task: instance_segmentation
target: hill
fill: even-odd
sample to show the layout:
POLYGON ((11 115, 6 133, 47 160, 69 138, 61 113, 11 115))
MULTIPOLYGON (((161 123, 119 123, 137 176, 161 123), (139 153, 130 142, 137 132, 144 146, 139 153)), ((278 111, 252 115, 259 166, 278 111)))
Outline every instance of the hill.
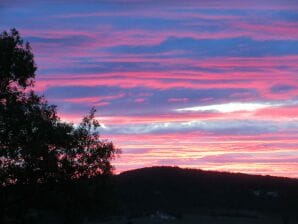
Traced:
POLYGON ((191 169, 183 169, 176 167, 150 167, 124 172, 119 175, 115 176, 115 186, 117 197, 120 201, 122 208, 122 212, 126 214, 137 215, 149 214, 159 211, 179 215, 187 213, 191 213, 217 211, 247 211, 261 213, 277 214, 281 216, 290 215, 294 215, 298 208, 298 179, 294 179, 278 177, 253 175, 206 171, 191 169))

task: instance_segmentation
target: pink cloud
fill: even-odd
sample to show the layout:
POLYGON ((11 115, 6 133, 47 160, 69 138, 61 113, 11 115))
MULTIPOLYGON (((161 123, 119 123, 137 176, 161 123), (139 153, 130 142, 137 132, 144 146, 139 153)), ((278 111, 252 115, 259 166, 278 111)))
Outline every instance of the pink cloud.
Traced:
POLYGON ((145 102, 145 98, 138 98, 134 100, 134 102, 139 103, 144 103, 145 102))
POLYGON ((298 107, 296 106, 293 106, 289 107, 281 107, 264 109, 257 111, 256 110, 255 117, 260 118, 265 118, 275 120, 285 120, 283 119, 289 120, 298 119, 298 107))
POLYGON ((294 135, 274 134, 266 134, 259 136, 217 136, 204 133, 177 133, 173 134, 143 135, 136 139, 129 135, 121 135, 109 136, 121 146, 123 150, 123 154, 120 159, 115 161, 118 173, 128 169, 143 167, 144 165, 174 165, 179 164, 179 166, 197 168, 209 170, 217 170, 233 172, 240 172, 276 175, 282 176, 297 177, 297 174, 293 168, 298 168, 298 163, 292 158, 297 158, 296 147, 287 147, 288 144, 297 146, 298 142, 294 135), (276 144, 282 144, 283 148, 279 149, 274 146, 276 144), (254 156, 247 156, 253 153, 254 156), (296 153, 296 157, 292 156, 296 153))
POLYGON ((187 102, 190 100, 187 98, 169 98, 168 101, 169 102, 173 103, 182 102, 187 102))
POLYGON ((60 99, 54 98, 50 98, 50 100, 58 101, 62 102, 73 103, 78 103, 89 104, 96 103, 100 101, 105 101, 122 98, 126 95, 124 93, 120 93, 120 94, 115 95, 101 96, 87 97, 83 97, 65 98, 58 98, 60 99))
MULTIPOLYGON (((266 74, 254 72, 248 74, 244 73, 228 73, 227 77, 223 74, 206 74, 202 77, 199 72, 195 73, 191 76, 177 75, 170 72, 169 73, 139 72, 140 73, 132 72, 123 72, 121 73, 90 74, 82 75, 84 74, 76 75, 55 75, 53 76, 49 75, 41 77, 37 80, 35 89, 38 91, 43 91, 47 88, 61 86, 87 86, 91 87, 98 86, 115 86, 123 88, 141 87, 145 87, 153 89, 189 88, 196 89, 228 88, 233 89, 237 88, 254 89, 259 91, 264 94, 264 96, 269 98, 274 96, 275 100, 279 96, 283 98, 295 95, 295 91, 282 94, 274 94, 270 92, 270 88, 274 85, 279 84, 282 80, 276 80, 269 77, 266 74), (223 82, 220 80, 231 80, 231 82, 223 82), (200 82, 200 81, 212 80, 212 82, 200 82)), ((282 76, 283 83, 288 84, 296 82, 296 78, 290 74, 282 76)), ((276 75, 280 74, 278 71, 276 75)))

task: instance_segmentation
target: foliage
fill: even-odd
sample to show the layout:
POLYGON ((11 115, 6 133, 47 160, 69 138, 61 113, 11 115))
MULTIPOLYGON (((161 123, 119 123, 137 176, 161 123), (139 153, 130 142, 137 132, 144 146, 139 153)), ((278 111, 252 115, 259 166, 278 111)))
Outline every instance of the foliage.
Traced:
POLYGON ((65 181, 77 178, 88 178, 100 175, 107 175, 112 173, 112 167, 110 162, 120 151, 114 147, 112 142, 100 140, 98 130, 99 124, 95 117, 96 110, 93 108, 77 127, 75 125, 61 121, 56 112, 56 106, 48 104, 44 97, 37 95, 32 89, 35 77, 36 67, 32 51, 29 43, 24 43, 17 30, 13 29, 9 32, 3 32, 0 36, 0 154, 0 184, 3 186, 14 184, 32 184, 65 181))
POLYGON ((0 61, 1 81, 0 86, 1 94, 8 92, 16 88, 11 87, 20 87, 25 88, 33 85, 33 80, 35 76, 36 68, 34 61, 33 55, 31 51, 31 48, 28 42, 24 43, 17 30, 13 28, 10 33, 4 31, 0 36, 0 61))

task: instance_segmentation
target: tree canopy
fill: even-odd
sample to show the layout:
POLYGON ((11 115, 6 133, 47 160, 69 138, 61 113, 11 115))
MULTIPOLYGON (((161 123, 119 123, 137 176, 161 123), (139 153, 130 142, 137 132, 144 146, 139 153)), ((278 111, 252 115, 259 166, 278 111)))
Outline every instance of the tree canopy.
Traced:
POLYGON ((91 109, 90 114, 83 118, 82 122, 77 126, 71 123, 62 122, 57 114, 56 106, 49 104, 43 96, 40 96, 31 90, 33 86, 37 68, 35 63, 33 54, 29 42, 24 42, 17 30, 13 29, 9 32, 3 32, 0 36, 0 185, 5 186, 13 184, 30 184, 54 182, 79 178, 89 178, 94 176, 111 174, 113 169, 111 161, 120 151, 114 147, 112 142, 105 140, 100 140, 98 130, 100 124, 95 118, 95 108, 91 109))

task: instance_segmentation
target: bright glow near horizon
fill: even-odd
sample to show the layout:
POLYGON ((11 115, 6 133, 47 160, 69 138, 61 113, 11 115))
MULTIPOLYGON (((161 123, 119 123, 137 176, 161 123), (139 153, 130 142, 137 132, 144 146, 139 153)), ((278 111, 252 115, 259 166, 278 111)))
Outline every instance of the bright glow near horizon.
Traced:
POLYGON ((274 106, 279 106, 279 104, 274 104, 272 105, 268 103, 245 103, 233 102, 231 103, 220 104, 201 106, 192 107, 177 109, 175 110, 179 112, 188 111, 215 111, 223 113, 227 113, 241 111, 254 111, 260 109, 262 109, 274 106))

